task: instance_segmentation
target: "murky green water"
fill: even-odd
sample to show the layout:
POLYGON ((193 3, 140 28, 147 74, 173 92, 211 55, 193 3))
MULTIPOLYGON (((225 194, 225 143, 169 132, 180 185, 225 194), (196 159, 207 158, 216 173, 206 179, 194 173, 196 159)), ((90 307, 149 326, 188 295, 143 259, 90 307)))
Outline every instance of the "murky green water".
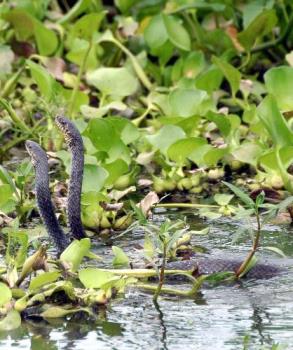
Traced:
MULTIPOLYGON (((125 298, 112 301, 107 310, 100 310, 100 322, 96 325, 79 321, 69 322, 58 320, 48 323, 43 322, 26 323, 19 329, 8 334, 0 334, 0 349, 7 349, 101 349, 117 349, 121 350, 144 349, 167 349, 171 350, 184 349, 196 349, 232 350, 243 349, 243 340, 246 335, 250 336, 250 349, 271 349, 272 345, 278 343, 285 345, 287 349, 293 349, 293 270, 288 273, 268 280, 250 281, 230 286, 205 287, 195 300, 172 298, 161 298, 158 307, 153 304, 151 295, 133 289, 128 291, 125 298)), ((240 244, 232 245, 232 236, 241 224, 225 219, 212 224, 210 235, 194 237, 194 243, 207 247, 212 257, 227 255, 237 256, 244 254, 250 245, 249 240, 243 240, 240 244)), ((271 225, 266 227, 263 242, 264 246, 276 246, 282 249, 288 256, 293 258, 293 229, 289 226, 275 226, 271 225)), ((140 251, 138 247, 143 241, 143 232, 135 232, 114 242, 124 248, 136 261, 140 261, 140 251)), ((110 246, 97 247, 97 252, 105 257, 105 261, 111 261, 110 246)), ((196 229, 208 224, 190 215, 188 219, 196 229)), ((262 250, 261 255, 278 262, 283 260, 272 252, 262 250)), ((157 214, 156 220, 164 220, 164 216, 157 214)), ((177 213, 170 213, 174 217, 178 217, 177 213)), ((183 216, 182 211, 179 216, 183 216)))

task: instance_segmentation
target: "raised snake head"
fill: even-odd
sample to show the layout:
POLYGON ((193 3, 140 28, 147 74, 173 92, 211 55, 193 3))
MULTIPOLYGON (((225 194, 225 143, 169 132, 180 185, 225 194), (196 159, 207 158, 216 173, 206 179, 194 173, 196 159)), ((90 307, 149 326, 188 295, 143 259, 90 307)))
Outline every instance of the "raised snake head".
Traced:
POLYGON ((39 144, 33 141, 28 140, 25 142, 25 146, 28 153, 31 158, 31 161, 34 167, 37 167, 38 165, 47 161, 47 155, 45 151, 41 148, 39 144))
POLYGON ((76 146, 82 145, 82 139, 80 134, 77 128, 76 127, 70 120, 63 116, 58 116, 55 118, 55 122, 57 126, 61 131, 63 134, 68 147, 73 148, 76 146))

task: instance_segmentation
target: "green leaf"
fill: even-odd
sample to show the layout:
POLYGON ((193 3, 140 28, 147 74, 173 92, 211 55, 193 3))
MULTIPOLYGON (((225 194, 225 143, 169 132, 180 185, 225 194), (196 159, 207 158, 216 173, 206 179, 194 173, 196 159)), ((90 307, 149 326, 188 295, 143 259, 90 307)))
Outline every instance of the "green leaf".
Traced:
POLYGON ((240 86, 241 74, 237 69, 227 62, 222 59, 215 56, 212 57, 212 62, 216 64, 222 72, 225 77, 229 83, 231 88, 232 95, 234 98, 236 94, 239 89, 240 86))
POLYGON ((255 206, 255 204, 253 200, 244 192, 237 187, 231 184, 224 181, 223 182, 226 186, 230 188, 230 189, 235 195, 241 199, 244 204, 245 204, 250 208, 254 208, 255 206))
POLYGON ((250 23, 246 29, 238 34, 238 39, 244 48, 248 51, 253 47, 257 39, 271 32, 277 23, 278 20, 274 9, 269 9, 268 10, 264 10, 250 23))
POLYGON ((4 306, 7 303, 11 300, 12 296, 12 294, 10 288, 5 284, 1 282, 0 283, 0 307, 4 306))
POLYGON ((160 14, 153 17, 152 18, 149 22, 149 23, 144 32, 144 38, 147 44, 150 48, 155 49, 160 47, 163 46, 168 39, 168 35, 163 18, 164 17, 160 14))
POLYGON ((0 331, 4 331, 8 332, 18 328, 21 324, 21 317, 19 312, 15 310, 11 310, 7 315, 5 318, 0 321, 0 331))
POLYGON ((216 194, 214 197, 215 202, 221 206, 225 206, 228 205, 234 196, 235 195, 221 194, 216 194))
POLYGON ((41 22, 35 18, 31 16, 28 12, 23 9, 15 8, 7 13, 4 17, 14 26, 17 36, 20 41, 27 41, 33 35, 37 44, 38 50, 40 54, 45 56, 53 54, 56 50, 58 46, 58 40, 57 36, 54 31, 49 29, 41 22))
POLYGON ((138 81, 136 77, 127 69, 123 67, 119 68, 108 68, 102 67, 90 72, 86 76, 87 82, 95 87, 99 90, 105 95, 109 95, 120 96, 122 97, 131 95, 135 93, 138 87, 138 81))
POLYGON ((88 40, 89 41, 97 31, 103 18, 104 18, 106 12, 102 12, 98 13, 93 13, 87 14, 83 16, 74 23, 71 34, 73 37, 77 37, 88 40))
POLYGON ((84 169, 84 175, 82 189, 83 192, 100 191, 103 187, 109 175, 108 171, 106 170, 102 167, 92 164, 85 164, 84 169))
POLYGON ((173 45, 180 49, 187 51, 189 51, 191 46, 191 42, 189 34, 179 21, 175 17, 168 15, 162 14, 163 19, 168 36, 173 45))
POLYGON ((60 257, 60 260, 66 264, 69 264, 70 267, 70 271, 75 272, 79 267, 84 256, 88 255, 90 248, 91 244, 89 238, 84 238, 80 240, 74 240, 63 252, 60 257))
POLYGON ((95 268, 86 268, 81 270, 80 270, 78 274, 79 278, 83 285, 87 288, 100 288, 105 284, 112 280, 118 278, 112 273, 107 271, 103 271, 99 269, 95 268))
POLYGON ((41 93, 46 100, 49 101, 51 100, 54 94, 57 82, 54 79, 46 69, 40 65, 30 60, 25 61, 30 69, 32 77, 36 82, 41 93))
POLYGON ((200 138, 190 137, 191 138, 182 139, 177 141, 171 145, 168 149, 167 153, 169 158, 174 161, 179 165, 182 166, 185 164, 188 157, 194 150, 201 146, 208 143, 206 141, 204 138, 200 138))
POLYGON ((260 119, 264 125, 271 137, 275 145, 282 146, 288 146, 293 144, 293 134, 289 128, 283 116, 280 112, 278 108, 276 99, 272 95, 268 95, 260 104, 257 108, 257 112, 260 119))
POLYGON ((206 92, 202 90, 194 89, 187 89, 177 88, 170 93, 169 98, 169 102, 172 109, 172 116, 189 117, 197 114, 201 114, 202 108, 202 103, 206 100, 208 96, 206 92))
POLYGON ((160 150, 162 153, 166 154, 169 147, 178 140, 185 138, 185 134, 183 130, 179 127, 172 125, 166 125, 161 128, 156 134, 152 135, 146 136, 146 138, 149 142, 156 150, 160 150))
POLYGON ((92 1, 93 0, 78 0, 74 5, 66 14, 60 18, 59 23, 63 25, 75 18, 79 16, 82 13, 91 5, 92 1))
POLYGON ((107 120, 114 128, 120 136, 125 145, 127 145, 133 142, 139 138, 140 134, 137 127, 130 121, 126 119, 119 117, 108 117, 107 120))
POLYGON ((16 203, 14 199, 13 198, 13 193, 11 188, 9 184, 2 184, 4 185, 0 185, 0 211, 5 212, 3 213, 8 213, 14 210, 15 208, 16 203))
POLYGON ((239 147, 232 151, 232 155, 233 155, 235 159, 241 161, 241 162, 250 164, 256 167, 258 161, 259 155, 260 157, 263 153, 263 148, 257 144, 256 143, 248 142, 244 142, 246 143, 242 143, 239 147))
POLYGON ((112 250, 114 255, 114 257, 112 261, 113 266, 116 267, 128 267, 129 265, 129 259, 122 249, 116 246, 112 246, 112 250))
POLYGON ((283 111, 293 111, 293 101, 292 97, 293 85, 293 67, 282 66, 280 67, 276 67, 272 68, 265 73, 264 78, 266 87, 269 93, 274 96, 279 108, 283 111))
POLYGON ((129 168, 126 162, 121 159, 118 159, 114 161, 114 162, 106 164, 103 165, 104 168, 108 173, 109 174, 106 180, 106 185, 113 185, 118 178, 128 172, 129 168))
POLYGON ((60 272, 56 271, 52 272, 45 272, 37 276, 30 281, 29 290, 34 290, 38 289, 43 286, 50 283, 55 282, 59 277, 61 275, 60 272))

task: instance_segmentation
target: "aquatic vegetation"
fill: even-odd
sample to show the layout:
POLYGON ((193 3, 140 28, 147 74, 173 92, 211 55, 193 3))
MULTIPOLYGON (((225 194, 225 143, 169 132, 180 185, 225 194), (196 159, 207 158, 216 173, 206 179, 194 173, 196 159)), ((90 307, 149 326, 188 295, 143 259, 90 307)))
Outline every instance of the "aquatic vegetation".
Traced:
MULTIPOLYGON (((42 0, 37 1, 3 1, 0 5, 0 225, 1 232, 0 297, 0 330, 8 331, 20 327, 22 319, 37 317, 44 319, 82 316, 95 322, 98 318, 97 311, 117 296, 122 296, 128 288, 150 292, 155 302, 164 294, 195 299, 204 283, 214 284, 240 279, 256 264, 256 254, 261 244, 263 226, 287 210, 287 221, 292 221, 293 169, 292 95, 293 85, 292 41, 293 1, 249 1, 129 0, 101 1, 79 0, 74 2, 42 0), (246 223, 237 229, 232 239, 235 243, 244 236, 252 235, 252 247, 236 271, 196 274, 196 264, 189 269, 172 269, 169 262, 192 261, 197 238, 208 233, 214 221, 224 217, 231 217, 246 223), (188 208, 208 222, 204 229, 192 229, 187 220, 174 220, 164 217, 161 223, 151 219, 153 214, 167 208, 188 208), (115 239, 127 237, 136 230, 145 232, 144 242, 137 246, 137 261, 132 261, 123 245, 116 244, 115 239), (94 241, 102 237, 112 246, 112 264, 106 256, 95 254, 94 241), (37 168, 29 145, 35 145, 42 154, 44 173, 37 168), (183 278, 187 285, 183 289, 167 284, 169 276, 183 278), (41 216, 54 246, 47 242, 45 230, 38 224, 41 216), (65 234, 60 226, 68 221, 69 232, 65 234), (33 164, 25 152, 25 143, 33 164)), ((272 252, 285 255, 279 247, 265 246, 272 252)))

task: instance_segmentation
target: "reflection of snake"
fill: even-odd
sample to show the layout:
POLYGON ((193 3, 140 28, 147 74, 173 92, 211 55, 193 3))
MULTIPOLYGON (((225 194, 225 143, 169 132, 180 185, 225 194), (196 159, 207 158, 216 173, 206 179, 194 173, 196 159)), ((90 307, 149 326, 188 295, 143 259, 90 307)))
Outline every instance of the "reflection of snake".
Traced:
POLYGON ((80 199, 81 195, 83 174, 84 162, 84 151, 82 138, 78 130, 73 123, 66 118, 59 115, 55 120, 56 124, 63 134, 67 145, 70 150, 72 154, 71 174, 69 182, 68 199, 67 206, 68 222, 71 235, 76 239, 80 239, 85 237, 81 219, 81 212, 80 199))
MULTIPOLYGON (((209 275, 213 273, 222 272, 227 271, 236 272, 243 260, 219 258, 199 257, 188 260, 180 261, 169 263, 167 266, 168 269, 189 270, 194 270, 194 276, 209 275)), ((246 277, 249 278, 256 278, 256 279, 273 277, 277 275, 286 270, 286 268, 284 267, 273 265, 269 265, 262 263, 258 263, 247 272, 246 277)))
POLYGON ((53 205, 51 199, 49 185, 49 169, 48 165, 47 156, 44 150, 36 143, 32 141, 26 141, 25 145, 30 157, 35 170, 35 186, 37 202, 40 214, 43 220, 49 235, 53 240, 59 255, 66 248, 69 242, 67 238, 61 228, 58 222, 55 214, 53 205))

